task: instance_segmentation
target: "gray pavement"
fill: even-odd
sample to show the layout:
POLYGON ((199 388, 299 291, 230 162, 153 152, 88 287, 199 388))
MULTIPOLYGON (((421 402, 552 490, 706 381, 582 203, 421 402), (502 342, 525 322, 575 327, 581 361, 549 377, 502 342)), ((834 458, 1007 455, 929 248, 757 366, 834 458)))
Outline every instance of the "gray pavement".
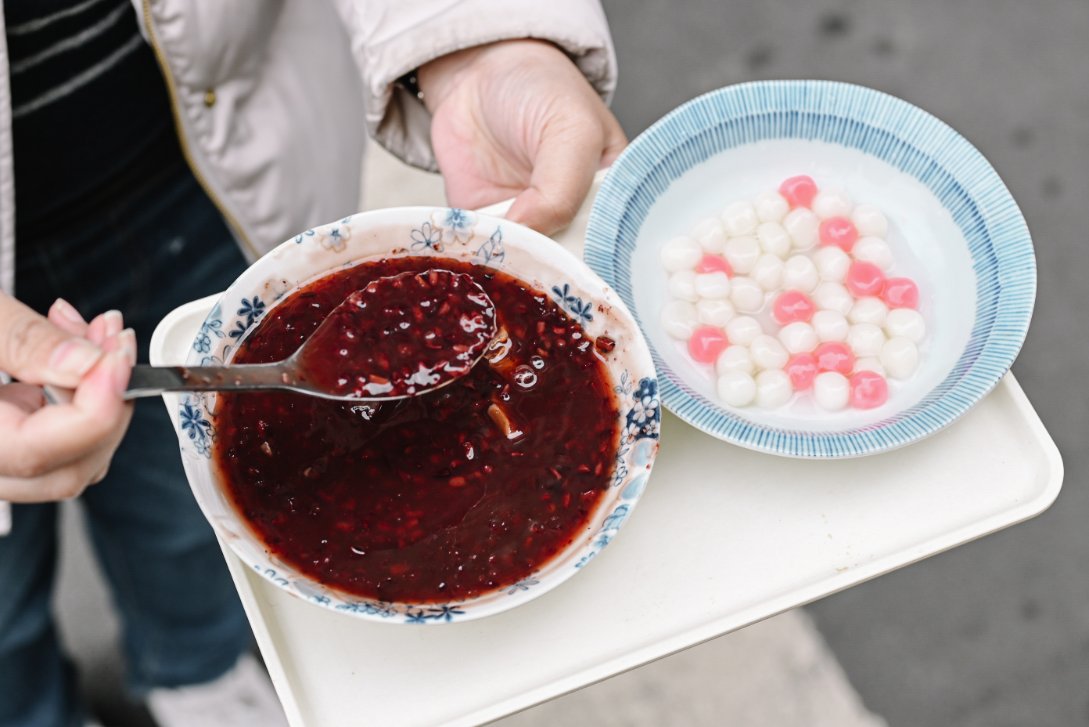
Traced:
POLYGON ((976 144, 998 169, 1022 207, 1035 240, 1040 272, 1038 304, 1027 344, 1014 370, 1065 456, 1065 489, 1055 506, 1041 518, 820 602, 809 610, 867 706, 894 725, 979 726, 1088 724, 1089 716, 1089 493, 1084 486, 1089 469, 1089 328, 1081 302, 1089 279, 1089 88, 1089 3, 1081 0, 765 0, 760 2, 605 0, 619 50, 621 81, 613 108, 631 135, 695 94, 735 82, 765 78, 824 78, 862 83, 896 94, 943 118, 976 144))
MULTIPOLYGON (((996 166, 1022 206, 1036 241, 1041 278, 1037 312, 1026 348, 1014 369, 1063 453, 1067 470, 1065 489, 1055 506, 1041 518, 820 602, 807 609, 867 707, 895 726, 1089 725, 1089 528, 1088 455, 1084 446, 1089 424, 1089 330, 1080 304, 1089 276, 1089 118, 1089 2, 1082 0, 764 0, 757 2, 702 0, 605 0, 618 48, 622 76, 614 107, 630 136, 697 93, 756 78, 827 78, 861 83, 894 93, 942 117, 975 143, 996 166)), ((842 672, 824 656, 813 661, 831 680, 792 678, 789 667, 805 649, 827 652, 802 619, 710 644, 573 696, 513 719, 512 724, 723 724, 784 726, 822 723, 805 709, 814 691, 843 689, 842 672), (769 652, 785 633, 804 649, 783 652, 780 674, 755 686, 748 705, 715 694, 745 668, 744 654, 769 652), (640 714, 604 715, 616 688, 657 695, 640 714), (771 699, 788 705, 778 712, 766 706, 771 699)), ((102 590, 86 573, 84 549, 69 516, 62 607, 67 637, 83 663, 91 665, 90 691, 117 724, 141 725, 142 718, 117 700, 117 658, 108 646, 113 627, 102 590)), ((841 692, 843 706, 858 711, 848 692, 841 692)))

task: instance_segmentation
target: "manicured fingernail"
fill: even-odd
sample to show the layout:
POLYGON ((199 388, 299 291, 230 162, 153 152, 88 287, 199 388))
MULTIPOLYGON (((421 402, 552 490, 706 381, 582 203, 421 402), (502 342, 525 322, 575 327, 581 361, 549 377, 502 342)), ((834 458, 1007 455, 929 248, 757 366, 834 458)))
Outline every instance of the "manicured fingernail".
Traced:
POLYGON ((109 354, 108 362, 111 368, 111 381, 115 390, 119 395, 125 392, 131 373, 131 365, 127 353, 123 350, 119 350, 109 354))
POLYGON ((109 310, 104 314, 105 328, 105 337, 108 338, 120 333, 123 327, 123 317, 119 310, 109 310))
POLYGON ((78 311, 68 302, 62 298, 58 298, 52 306, 52 309, 68 320, 75 323, 84 323, 85 321, 78 311))
POLYGON ((118 336, 120 345, 119 350, 124 353, 130 366, 135 364, 137 360, 137 344, 135 334, 133 328, 125 328, 118 336))
POLYGON ((102 351, 98 347, 86 340, 77 338, 73 338, 63 341, 54 351, 48 363, 51 371, 71 378, 56 383, 60 384, 74 384, 96 364, 102 355, 102 351))

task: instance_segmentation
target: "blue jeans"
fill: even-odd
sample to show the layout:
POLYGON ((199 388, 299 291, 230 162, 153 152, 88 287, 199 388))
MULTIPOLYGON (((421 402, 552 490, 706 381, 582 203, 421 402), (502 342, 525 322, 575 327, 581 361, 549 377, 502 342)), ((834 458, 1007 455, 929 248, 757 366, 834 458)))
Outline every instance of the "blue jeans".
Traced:
MULTIPOLYGON (((211 681, 228 670, 250 644, 252 636, 213 532, 196 506, 181 467, 176 437, 160 399, 137 401, 131 426, 105 480, 80 497, 93 544, 121 616, 129 685, 136 695, 156 686, 177 686, 211 681)), ((217 211, 176 154, 136 183, 120 183, 106 193, 97 214, 84 215, 76 230, 60 224, 22 240, 17 269, 17 297, 43 313, 58 295, 71 301, 87 319, 109 308, 120 309, 140 341, 139 359, 147 361, 147 345, 157 321, 179 304, 223 289, 240 273, 245 263, 217 211)), ((0 727, 58 727, 82 723, 74 671, 59 645, 50 607, 56 567, 58 506, 54 504, 15 505, 11 535, 0 538, 0 727)))

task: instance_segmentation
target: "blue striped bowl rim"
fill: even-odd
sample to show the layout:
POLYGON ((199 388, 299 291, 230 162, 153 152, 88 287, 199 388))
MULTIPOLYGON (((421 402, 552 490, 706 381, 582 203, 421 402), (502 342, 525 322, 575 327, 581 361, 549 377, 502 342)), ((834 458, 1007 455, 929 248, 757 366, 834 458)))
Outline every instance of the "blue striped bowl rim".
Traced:
POLYGON ((681 419, 720 439, 766 453, 806 458, 846 458, 878 453, 916 442, 951 424, 989 392, 1008 371, 1025 339, 1035 300, 1036 264, 1030 235, 1021 211, 995 169, 976 148, 943 121, 907 102, 874 89, 839 82, 799 80, 744 83, 709 92, 675 109, 636 138, 610 168, 594 201, 586 235, 585 260, 615 290, 639 319, 632 288, 631 262, 639 231, 652 205, 676 178, 712 156, 733 147, 768 139, 802 139, 834 143, 872 155, 922 182, 950 213, 967 241, 976 278, 977 313, 968 344, 947 377, 916 404, 872 425, 833 432, 794 431, 756 424, 680 386, 680 377, 665 364, 653 341, 647 338, 660 376, 662 403, 681 419))

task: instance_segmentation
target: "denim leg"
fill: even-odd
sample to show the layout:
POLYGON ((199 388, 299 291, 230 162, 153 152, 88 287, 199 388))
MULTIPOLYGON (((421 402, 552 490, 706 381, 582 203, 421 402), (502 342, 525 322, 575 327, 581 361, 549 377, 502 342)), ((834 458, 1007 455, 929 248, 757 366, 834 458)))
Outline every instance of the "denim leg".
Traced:
MULTIPOLYGON (((112 463, 109 476, 80 497, 94 545, 121 618, 129 684, 137 694, 158 686, 178 686, 211 681, 229 669, 253 639, 215 536, 196 504, 181 467, 176 435, 160 399, 137 401, 132 424, 112 463)), ((177 305, 225 289, 244 268, 244 261, 220 216, 178 157, 173 165, 165 165, 137 186, 122 190, 101 215, 72 229, 63 228, 24 251, 17 274, 19 298, 43 312, 59 294, 67 298, 88 318, 110 308, 119 308, 138 337, 140 361, 147 361, 148 344, 156 323, 177 305)), ((8 690, 0 680, 0 701, 7 698, 8 690)))
MULTIPOLYGON (((151 688, 189 685, 210 681, 227 671, 252 642, 252 635, 214 533, 197 506, 181 466, 177 437, 161 400, 149 399, 136 402, 133 420, 105 481, 89 489, 82 498, 93 542, 113 592, 121 616, 129 685, 137 695, 151 688)), ((244 262, 222 219, 188 174, 167 193, 158 195, 158 204, 114 229, 115 240, 126 249, 126 259, 140 273, 126 294, 125 323, 134 328, 140 345, 139 358, 146 360, 148 343, 157 322, 178 304, 225 289, 244 268, 244 262)))
POLYGON ((46 727, 75 726, 83 723, 74 668, 61 652, 51 608, 57 550, 56 537, 57 506, 52 504, 14 506, 12 532, 6 537, 0 538, 0 727, 46 727))
POLYGON ((196 505, 179 460, 176 436, 161 400, 138 401, 130 430, 116 456, 107 479, 89 490, 82 498, 93 542, 112 589, 114 601, 122 617, 124 650, 128 669, 129 686, 136 695, 151 688, 188 685, 211 681, 228 670, 251 643, 251 633, 213 532, 196 505))

